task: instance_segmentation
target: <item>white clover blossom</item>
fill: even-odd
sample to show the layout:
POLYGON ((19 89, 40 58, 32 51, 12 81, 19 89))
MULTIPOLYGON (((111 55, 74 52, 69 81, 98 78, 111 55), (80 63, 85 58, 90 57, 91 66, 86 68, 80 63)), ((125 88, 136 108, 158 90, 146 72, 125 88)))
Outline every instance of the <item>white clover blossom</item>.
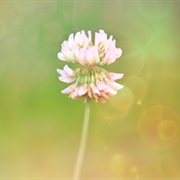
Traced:
POLYGON ((116 42, 111 35, 108 40, 107 35, 103 30, 98 30, 100 31, 95 33, 95 39, 92 43, 92 38, 91 31, 88 31, 88 35, 86 35, 85 31, 78 32, 74 35, 75 34, 70 34, 68 40, 63 42, 62 45, 61 52, 58 53, 58 57, 60 60, 75 63, 82 65, 82 68, 78 68, 73 70, 67 65, 64 66, 63 70, 57 69, 58 74, 59 72, 59 80, 66 83, 73 83, 65 89, 61 91, 64 94, 69 94, 69 98, 75 99, 83 97, 85 101, 89 98, 93 99, 97 102, 98 101, 105 102, 105 100, 112 96, 116 94, 118 90, 124 87, 114 81, 120 79, 124 76, 118 73, 110 72, 98 66, 108 65, 114 62, 122 55, 122 51, 120 48, 116 48, 116 42))

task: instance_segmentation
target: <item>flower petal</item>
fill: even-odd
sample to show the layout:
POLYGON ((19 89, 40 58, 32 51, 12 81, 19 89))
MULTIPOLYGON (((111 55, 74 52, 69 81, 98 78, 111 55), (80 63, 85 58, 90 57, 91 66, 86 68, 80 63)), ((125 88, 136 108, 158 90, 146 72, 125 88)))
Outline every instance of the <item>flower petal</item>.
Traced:
POLYGON ((99 44, 104 45, 104 43, 107 39, 107 35, 103 30, 99 30, 99 33, 95 33, 95 46, 98 47, 101 45, 99 44))
POLYGON ((108 86, 107 85, 106 93, 111 93, 109 94, 113 95, 117 94, 117 91, 116 91, 110 87, 108 86))
POLYGON ((87 65, 89 65, 89 63, 86 58, 86 57, 88 50, 86 48, 82 48, 81 50, 80 48, 79 55, 79 63, 84 66, 87 65))
POLYGON ((88 31, 88 33, 89 43, 93 42, 92 41, 92 38, 91 31, 88 31))
POLYGON ((95 94, 101 95, 100 94, 99 89, 96 87, 94 83, 91 83, 90 86, 94 93, 95 94))
POLYGON ((111 48, 106 54, 104 59, 103 60, 104 64, 107 64, 108 65, 112 63, 116 60, 116 48, 111 48))
POLYGON ((122 89, 124 86, 113 81, 109 81, 108 84, 110 87, 116 90, 122 89))
POLYGON ((77 97, 78 97, 78 92, 79 88, 77 86, 71 96, 73 99, 77 97))
POLYGON ((89 65, 95 64, 99 63, 100 59, 99 58, 98 52, 98 48, 94 46, 89 49, 88 50, 86 55, 86 59, 88 60, 89 65))
POLYGON ((59 52, 57 55, 59 60, 66 61, 66 58, 63 53, 59 52))
POLYGON ((61 91, 61 93, 66 94, 70 94, 74 89, 74 84, 69 86, 68 87, 61 91))
POLYGON ((58 69, 57 68, 57 72, 62 76, 67 76, 64 70, 58 69))
POLYGON ((122 74, 118 73, 109 72, 108 75, 109 75, 111 80, 115 80, 120 79, 125 75, 121 73, 122 74))
POLYGON ((122 54, 122 49, 118 48, 116 51, 116 58, 119 58, 122 54))
POLYGON ((60 75, 59 80, 66 83, 72 83, 74 80, 74 78, 67 76, 61 76, 60 75))
POLYGON ((114 47, 110 49, 106 54, 103 60, 103 64, 107 64, 107 65, 111 64, 118 58, 122 55, 122 51, 119 47, 118 49, 114 47))
POLYGON ((65 65, 64 68, 63 68, 66 73, 70 76, 74 76, 74 72, 70 67, 69 69, 68 65, 65 65))
POLYGON ((70 34, 68 40, 68 44, 70 49, 72 49, 74 42, 74 34, 70 34))
POLYGON ((78 94, 80 96, 81 96, 85 94, 86 94, 88 89, 86 85, 82 85, 79 87, 78 94))
POLYGON ((105 90, 107 87, 104 82, 97 80, 96 85, 99 90, 105 90))

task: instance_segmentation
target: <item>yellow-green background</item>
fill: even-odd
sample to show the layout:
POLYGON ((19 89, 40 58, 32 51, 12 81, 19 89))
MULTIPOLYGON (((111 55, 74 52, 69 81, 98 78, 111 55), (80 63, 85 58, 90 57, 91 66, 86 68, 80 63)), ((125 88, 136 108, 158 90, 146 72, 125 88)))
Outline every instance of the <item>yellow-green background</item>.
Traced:
MULTIPOLYGON (((57 60, 57 54, 60 50, 62 42, 67 39, 69 34, 82 30, 90 30, 94 33, 101 29, 105 30, 109 35, 113 35, 117 42, 117 46, 123 49, 123 55, 115 63, 105 68, 113 72, 125 73, 124 79, 117 81, 126 87, 104 104, 91 102, 91 113, 87 147, 81 175, 82 178, 130 178, 134 179, 143 178, 180 178, 180 142, 179 138, 180 104, 180 61, 179 56, 180 38, 179 9, 180 5, 179 1, 115 0, 90 1, 75 0, 77 1, 43 0, 13 0, 0 0, 0 6, 0 178, 4 180, 6 178, 50 178, 70 178, 73 173, 81 132, 85 105, 81 99, 74 101, 59 92, 68 85, 58 81, 57 68, 61 68, 67 63, 57 60)), ((68 64, 72 68, 76 66, 68 64)))

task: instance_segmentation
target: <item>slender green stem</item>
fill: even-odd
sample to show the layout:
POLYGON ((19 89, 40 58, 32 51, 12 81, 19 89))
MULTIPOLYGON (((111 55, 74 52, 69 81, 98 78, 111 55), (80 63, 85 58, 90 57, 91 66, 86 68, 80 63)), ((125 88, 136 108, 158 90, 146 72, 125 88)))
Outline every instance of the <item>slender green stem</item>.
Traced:
POLYGON ((86 144, 88 129, 89 120, 90 112, 90 99, 87 99, 85 111, 84 120, 83 129, 82 133, 81 140, 78 153, 75 169, 73 177, 73 180, 78 180, 79 178, 80 173, 81 171, 82 163, 84 155, 86 144))

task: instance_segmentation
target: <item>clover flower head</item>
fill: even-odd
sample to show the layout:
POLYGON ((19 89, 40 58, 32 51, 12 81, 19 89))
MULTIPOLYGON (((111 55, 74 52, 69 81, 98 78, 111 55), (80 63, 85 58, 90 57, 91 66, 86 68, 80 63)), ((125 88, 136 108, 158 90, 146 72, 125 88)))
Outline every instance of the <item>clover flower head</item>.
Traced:
POLYGON ((113 38, 113 36, 107 37, 107 34, 103 30, 99 30, 99 32, 96 32, 94 41, 93 43, 92 38, 91 31, 88 31, 87 36, 85 31, 78 32, 74 35, 75 34, 70 34, 68 40, 62 43, 61 52, 58 53, 58 58, 63 61, 80 64, 82 67, 74 70, 67 66, 66 64, 63 69, 56 69, 59 74, 59 80, 66 83, 70 83, 72 84, 60 92, 64 94, 69 94, 69 98, 75 99, 83 97, 85 101, 89 98, 93 99, 97 102, 98 101, 104 102, 111 96, 115 95, 119 89, 123 89, 123 86, 115 82, 115 80, 123 78, 123 74, 116 73, 112 72, 109 72, 101 67, 101 66, 110 64, 114 62, 122 55, 122 51, 120 48, 116 48, 116 42, 113 38))

